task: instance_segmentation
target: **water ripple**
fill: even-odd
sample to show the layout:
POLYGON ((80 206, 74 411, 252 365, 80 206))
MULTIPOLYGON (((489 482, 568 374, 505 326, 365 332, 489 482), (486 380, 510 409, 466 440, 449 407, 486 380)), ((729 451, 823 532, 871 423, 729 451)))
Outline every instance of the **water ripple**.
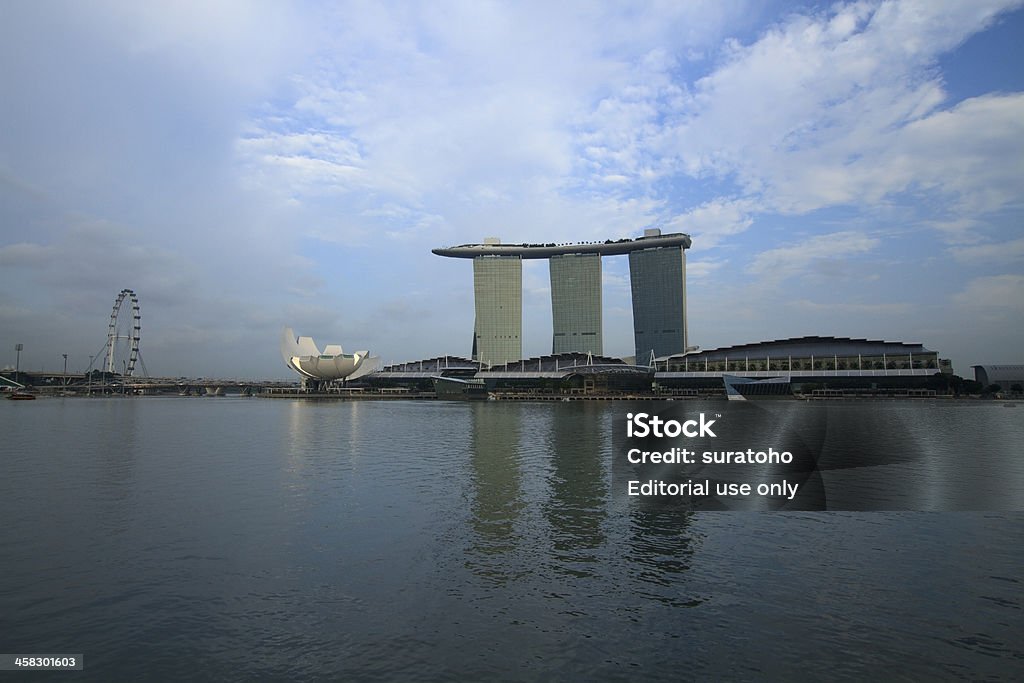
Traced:
MULTIPOLYGON (((0 426, 7 438, 0 489, 0 635, 4 651, 78 651, 86 653, 86 676, 96 680, 190 678, 217 680, 348 678, 363 680, 676 680, 680 678, 1007 679, 1022 666, 1024 515, 1017 513, 701 513, 643 508, 616 493, 610 432, 619 407, 614 403, 313 402, 183 398, 37 401, 32 413, 0 405, 0 426)), ((830 438, 865 423, 911 425, 904 442, 913 450, 936 449, 955 428, 956 412, 935 416, 904 405, 897 415, 868 416, 861 405, 830 438)), ((992 451, 1020 441, 1023 428, 996 411, 978 411, 971 418, 991 421, 970 439, 992 451)))

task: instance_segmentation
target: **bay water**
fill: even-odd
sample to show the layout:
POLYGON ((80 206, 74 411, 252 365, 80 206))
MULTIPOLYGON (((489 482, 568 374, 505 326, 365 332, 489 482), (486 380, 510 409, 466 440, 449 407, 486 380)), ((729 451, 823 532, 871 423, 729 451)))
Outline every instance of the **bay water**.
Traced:
MULTIPOLYGON (((710 512, 651 508, 624 494, 612 469, 620 457, 612 434, 626 407, 618 402, 309 401, 292 399, 149 397, 145 398, 58 398, 0 404, 0 653, 83 653, 85 680, 630 680, 755 679, 1014 680, 1024 676, 1024 520, 1019 470, 1010 473, 993 509, 919 512, 710 512)), ((834 433, 856 433, 865 420, 890 420, 894 410, 920 433, 894 435, 939 453, 1010 453, 1024 461, 1024 408, 924 402, 864 403, 829 416, 834 433)), ((930 469, 914 465, 901 470, 902 483, 927 492, 930 469)), ((694 409, 714 411, 723 404, 694 402, 694 409)))

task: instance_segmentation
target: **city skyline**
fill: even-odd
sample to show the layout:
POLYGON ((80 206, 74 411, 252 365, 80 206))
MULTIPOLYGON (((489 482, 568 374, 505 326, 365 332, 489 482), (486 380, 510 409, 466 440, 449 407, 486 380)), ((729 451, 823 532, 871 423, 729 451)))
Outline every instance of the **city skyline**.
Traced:
MULTIPOLYGON (((282 327, 381 356, 384 363, 471 352, 475 292, 469 266, 431 256, 431 248, 499 235, 508 243, 637 238, 650 228, 693 235, 686 264, 688 344, 711 348, 813 334, 923 342, 968 376, 971 364, 1019 362, 1024 342, 1024 73, 1019 67, 1024 15, 1019 1, 802 3, 736 0, 675 6, 496 4, 180 3, 136 6, 113 2, 11 5, 0 28, 5 100, 0 126, 0 366, 13 365, 18 342, 22 370, 81 368, 104 346, 111 304, 122 289, 134 290, 141 306, 141 353, 151 375, 288 377, 276 350, 282 327)), ((634 326, 628 259, 605 259, 601 268, 604 355, 632 355, 634 326)), ((522 356, 550 353, 553 333, 550 264, 522 262, 522 356)))

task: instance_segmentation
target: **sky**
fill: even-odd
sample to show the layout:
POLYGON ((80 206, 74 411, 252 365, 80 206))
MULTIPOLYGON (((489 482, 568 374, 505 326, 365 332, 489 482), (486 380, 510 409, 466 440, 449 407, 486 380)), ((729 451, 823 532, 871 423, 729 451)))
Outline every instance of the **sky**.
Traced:
MULTIPOLYGON (((1024 5, 1016 0, 803 3, 732 0, 674 2, 284 2, 182 0, 173 2, 6 2, 0 34, 0 366, 49 370, 83 371, 102 350, 115 297, 127 287, 140 298, 142 360, 150 376, 288 378, 278 350, 282 328, 395 362, 470 352, 473 318, 471 261, 434 256, 430 249, 496 236, 507 242, 604 240, 640 236, 646 227, 689 234, 688 301, 690 342, 705 348, 814 334, 919 342, 952 361, 957 374, 972 377, 971 364, 1024 361, 1024 5)), ((630 356, 633 346, 627 258, 604 258, 604 334, 606 355, 630 356)), ((524 261, 524 356, 551 352, 551 311, 546 261, 524 261)))

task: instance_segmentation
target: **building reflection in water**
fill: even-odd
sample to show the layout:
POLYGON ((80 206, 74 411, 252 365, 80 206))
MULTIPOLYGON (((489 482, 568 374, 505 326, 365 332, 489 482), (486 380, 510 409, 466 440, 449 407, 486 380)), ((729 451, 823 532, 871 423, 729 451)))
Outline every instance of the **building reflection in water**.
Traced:
POLYGON ((473 403, 472 408, 472 427, 470 435, 470 474, 472 478, 471 521, 472 538, 469 550, 472 558, 468 564, 474 572, 503 582, 508 578, 509 562, 504 557, 512 553, 521 542, 521 535, 517 529, 517 522, 524 506, 520 460, 521 439, 523 426, 522 405, 473 403))
POLYGON ((553 414, 550 424, 550 470, 548 478, 550 495, 543 505, 544 515, 551 530, 551 542, 556 564, 568 572, 587 576, 592 573, 587 565, 600 561, 598 551, 606 542, 604 527, 606 518, 609 491, 605 464, 610 456, 610 421, 602 419, 607 412, 606 407, 595 402, 581 401, 551 407, 553 414))
POLYGON ((333 452, 338 450, 356 457, 360 452, 359 446, 362 438, 363 407, 358 401, 342 402, 322 402, 298 399, 292 399, 288 406, 288 430, 283 445, 290 464, 300 467, 309 454, 324 451, 333 452))
POLYGON ((692 512, 673 506, 656 510, 618 493, 611 471, 614 458, 622 456, 615 451, 612 436, 615 406, 606 403, 581 401, 562 404, 494 402, 471 404, 472 422, 469 437, 469 535, 464 567, 496 587, 522 580, 560 587, 565 595, 592 580, 602 581, 612 566, 622 568, 619 590, 634 591, 638 597, 684 605, 697 604, 702 600, 679 586, 679 575, 689 569, 700 540, 691 528, 692 512))

